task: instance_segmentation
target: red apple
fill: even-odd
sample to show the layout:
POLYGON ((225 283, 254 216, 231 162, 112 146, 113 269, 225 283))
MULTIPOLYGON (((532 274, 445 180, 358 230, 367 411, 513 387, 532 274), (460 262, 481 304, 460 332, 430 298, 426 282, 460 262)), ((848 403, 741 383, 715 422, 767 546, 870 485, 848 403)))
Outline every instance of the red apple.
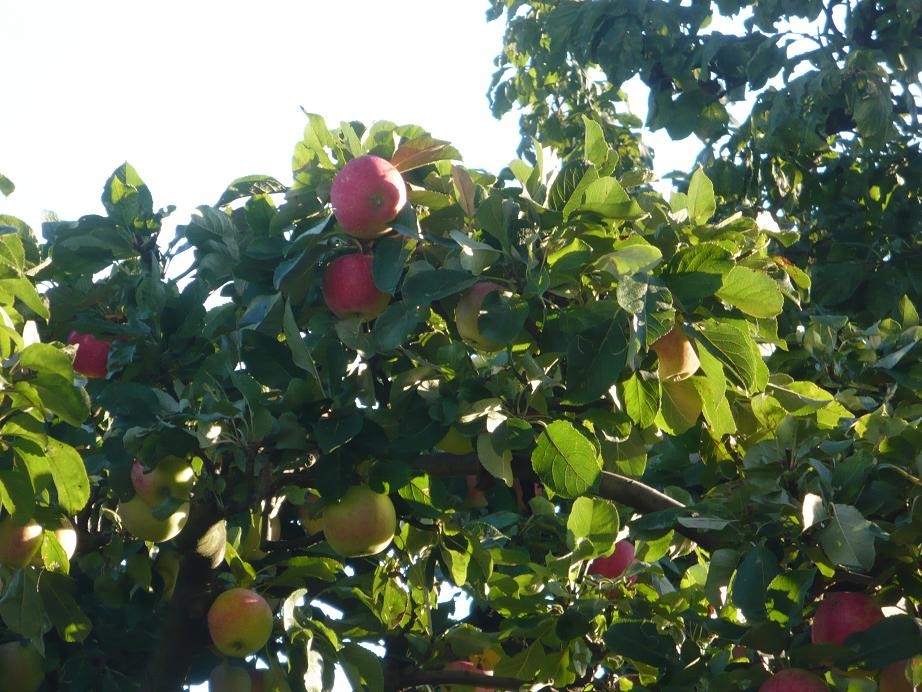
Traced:
POLYGON ((221 593, 212 604, 207 615, 208 629, 215 647, 224 655, 229 656, 245 657, 263 648, 267 643, 273 629, 273 615, 272 610, 264 598, 254 591, 237 587, 221 593))
POLYGON ((882 619, 884 615, 879 605, 869 596, 863 593, 838 591, 825 594, 820 605, 815 612, 812 627, 812 643, 832 643, 841 645, 849 635, 865 630, 872 625, 882 619))
POLYGON ((108 373, 107 366, 111 339, 98 339, 92 335, 72 331, 68 338, 67 343, 71 345, 76 344, 77 348, 73 366, 75 371, 88 378, 105 379, 108 373))
POLYGON ((382 312, 390 300, 390 296, 382 292, 376 287, 372 275, 373 256, 369 254, 354 253, 341 256, 335 259, 328 265, 323 277, 322 284, 323 297, 328 307, 338 318, 359 317, 364 321, 372 320, 382 312))
POLYGON ((499 284, 488 281, 482 281, 475 284, 460 298, 455 311, 455 321, 458 332, 463 339, 479 349, 487 351, 495 351, 500 349, 503 345, 483 337, 480 332, 478 322, 483 301, 488 294, 505 288, 499 284))
MULTIPOLYGON (((880 673, 877 680, 879 692, 914 692, 914 688, 907 676, 907 665, 910 661, 902 660, 893 663, 883 668, 880 673)), ((919 662, 913 661, 913 666, 922 665, 922 659, 919 662)))
POLYGON ((354 237, 364 239, 373 238, 387 231, 390 223, 407 203, 407 187, 399 171, 385 159, 372 155, 365 155, 349 161, 335 176, 331 188, 330 197, 336 219, 345 232, 354 237))
POLYGON ((661 381, 674 382, 684 380, 693 375, 700 366, 700 361, 691 343, 680 325, 676 325, 670 332, 653 343, 650 347, 657 354, 658 362, 658 376, 661 381))
POLYGON ((32 646, 15 642, 8 642, 0 645, 0 692, 34 692, 39 689, 44 679, 43 658, 32 646))
POLYGON ((635 547, 630 541, 625 540, 616 542, 612 555, 606 557, 597 558, 590 563, 589 573, 599 575, 611 579, 615 579, 621 576, 628 567, 634 562, 635 552, 635 547))
POLYGON ((760 686, 759 692, 828 692, 829 688, 821 678, 807 671, 801 669, 791 668, 782 670, 775 674, 760 686))
POLYGON ((39 524, 32 522, 22 525, 15 523, 12 518, 8 517, 0 521, 0 564, 13 568, 23 568, 31 563, 40 550, 43 534, 43 528, 39 524))
POLYGON ((396 513, 393 503, 387 495, 376 492, 364 485, 350 487, 340 501, 326 506, 323 511, 323 527, 324 535, 331 548, 342 556, 351 557, 365 556, 376 554, 386 549, 393 539, 396 529, 396 513))

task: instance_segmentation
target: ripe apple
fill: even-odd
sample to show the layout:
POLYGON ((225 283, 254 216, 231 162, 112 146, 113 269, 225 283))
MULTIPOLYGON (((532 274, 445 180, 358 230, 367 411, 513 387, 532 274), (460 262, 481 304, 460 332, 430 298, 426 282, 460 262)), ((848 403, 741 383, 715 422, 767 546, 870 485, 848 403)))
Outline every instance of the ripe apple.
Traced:
POLYGON ((801 669, 791 668, 782 670, 775 674, 760 686, 759 692, 829 692, 829 688, 821 678, 807 671, 801 669))
POLYGON ((173 538, 181 531, 188 517, 189 503, 184 503, 171 515, 167 519, 161 520, 153 516, 153 510, 140 496, 136 495, 131 500, 119 503, 117 510, 122 526, 129 533, 142 540, 157 543, 164 542, 173 538))
POLYGON ((108 373, 107 366, 111 339, 98 339, 92 335, 72 331, 68 338, 67 343, 71 345, 76 344, 77 348, 73 366, 75 371, 88 378, 105 379, 108 373))
POLYGON ((330 193, 330 197, 336 219, 345 232, 354 237, 362 239, 374 238, 387 231, 390 223, 407 203, 407 187, 399 171, 388 160, 372 155, 365 155, 349 161, 334 177, 330 193))
MULTIPOLYGON (((906 670, 909 660, 902 660, 893 663, 883 668, 880 673, 877 680, 879 692, 914 692, 915 687, 910 683, 906 670)), ((913 666, 918 665, 913 661, 913 666)))
POLYGON ((487 295, 504 287, 499 284, 488 281, 481 281, 475 284, 462 295, 457 305, 455 313, 455 321, 458 332, 463 339, 479 349, 486 351, 498 351, 503 345, 490 340, 481 335, 478 323, 481 311, 482 303, 487 295))
POLYGON ((335 258, 327 267, 322 280, 322 289, 324 300, 328 308, 339 318, 359 317, 364 321, 370 321, 382 313, 390 300, 390 295, 380 291, 375 284, 372 275, 373 256, 369 254, 352 253, 335 258))
POLYGON ((882 619, 884 615, 879 605, 866 593, 838 591, 825 594, 820 605, 815 612, 812 627, 812 643, 832 643, 841 645, 849 635, 865 630, 872 625, 882 619))
POLYGON ((658 363, 658 376, 661 381, 674 382, 684 380, 692 376, 700 366, 700 362, 694 348, 680 325, 675 325, 671 331, 653 343, 650 348, 657 353, 658 363))
POLYGON ((273 626, 273 614, 269 605, 263 597, 251 590, 239 587, 230 589, 220 594, 212 604, 207 614, 208 628, 215 647, 226 656, 245 657, 257 651, 265 646, 271 634, 273 626))
POLYGON ((43 534, 43 528, 39 524, 32 522, 22 525, 15 523, 10 516, 0 521, 0 564, 13 568, 23 568, 31 563, 40 550, 43 534))
POLYGON ((345 557, 356 557, 376 554, 384 550, 392 542, 396 529, 396 513, 393 503, 387 495, 378 493, 364 485, 352 486, 339 501, 325 507, 323 513, 323 529, 325 538, 334 551, 345 557))
POLYGON ((189 500, 195 480, 195 474, 191 465, 183 459, 171 455, 161 459, 151 471, 147 472, 139 461, 134 461, 131 470, 131 480, 136 493, 141 497, 148 506, 154 508, 170 497, 181 500, 189 500))
POLYGON ((222 663, 215 667, 211 672, 209 676, 209 692, 252 692, 252 685, 249 671, 241 667, 232 665, 228 663, 222 663))
POLYGON ((624 540, 616 542, 613 553, 607 557, 597 558, 590 563, 589 572, 611 579, 615 579, 621 576, 628 567, 634 562, 635 552, 635 546, 629 541, 624 540))
POLYGON ((0 645, 0 692, 36 692, 44 681, 43 658, 32 646, 13 641, 0 645))

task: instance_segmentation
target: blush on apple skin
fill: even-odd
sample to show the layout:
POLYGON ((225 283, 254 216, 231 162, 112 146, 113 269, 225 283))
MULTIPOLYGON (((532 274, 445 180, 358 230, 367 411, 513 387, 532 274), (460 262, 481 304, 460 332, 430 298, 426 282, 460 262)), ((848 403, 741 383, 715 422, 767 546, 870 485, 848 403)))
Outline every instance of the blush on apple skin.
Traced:
POLYGON ((879 605, 865 593, 840 591, 826 593, 814 616, 811 635, 813 643, 832 643, 841 645, 850 634, 865 630, 883 618, 884 615, 879 605))
POLYGON ((111 339, 98 339, 93 335, 80 333, 72 330, 66 342, 70 345, 77 344, 77 350, 74 361, 74 370, 84 376, 91 379, 105 379, 108 373, 107 366, 111 339))
POLYGON ((399 171, 388 160, 372 155, 365 155, 349 161, 334 177, 330 193, 330 198, 337 221, 346 233, 359 239, 371 239, 389 230, 389 224, 407 203, 407 187, 399 171))
POLYGON ((458 332, 461 337, 478 348, 488 351, 497 351, 503 346, 484 337, 480 333, 478 322, 483 301, 490 293, 505 288, 499 284, 489 281, 480 281, 472 286, 459 300, 455 312, 455 321, 458 332))
POLYGON ((801 669, 789 668, 778 672, 760 686, 759 692, 828 692, 829 688, 821 678, 807 671, 801 669))
POLYGON ((372 274, 373 256, 369 254, 352 253, 335 258, 327 267, 322 280, 322 289, 324 300, 329 309, 339 318, 358 317, 365 321, 372 320, 382 312, 390 301, 390 295, 382 292, 375 285, 372 274))
POLYGON ((599 575, 611 579, 615 579, 621 576, 630 565, 634 562, 635 552, 635 546, 629 541, 623 540, 617 542, 613 552, 610 556, 596 559, 591 562, 589 569, 589 573, 599 575))

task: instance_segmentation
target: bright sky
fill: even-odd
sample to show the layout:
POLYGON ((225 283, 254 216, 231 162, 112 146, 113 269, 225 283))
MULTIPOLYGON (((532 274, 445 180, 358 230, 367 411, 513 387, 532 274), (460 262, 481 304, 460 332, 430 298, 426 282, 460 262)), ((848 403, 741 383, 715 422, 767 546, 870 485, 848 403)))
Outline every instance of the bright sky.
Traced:
MULTIPOLYGON (((99 199, 106 177, 126 159, 150 186, 156 206, 177 205, 172 223, 185 223, 195 205, 214 202, 232 178, 262 172, 290 182, 290 156, 306 122, 300 108, 321 114, 331 126, 350 119, 416 123, 458 146, 468 166, 497 171, 514 157, 518 139, 515 118, 492 119, 485 95, 501 43, 503 22, 485 22, 486 0, 457 2, 425 0, 264 0, 260 4, 238 0, 162 0, 158 2, 43 0, 0 0, 0 64, 4 69, 0 92, 0 170, 18 186, 12 197, 0 199, 0 212, 20 216, 38 231, 44 209, 66 219, 103 211, 99 199)), ((698 146, 688 143, 678 160, 688 166, 698 146)), ((634 106, 646 110, 642 94, 634 106)), ((675 145, 668 150, 676 164, 675 145)))

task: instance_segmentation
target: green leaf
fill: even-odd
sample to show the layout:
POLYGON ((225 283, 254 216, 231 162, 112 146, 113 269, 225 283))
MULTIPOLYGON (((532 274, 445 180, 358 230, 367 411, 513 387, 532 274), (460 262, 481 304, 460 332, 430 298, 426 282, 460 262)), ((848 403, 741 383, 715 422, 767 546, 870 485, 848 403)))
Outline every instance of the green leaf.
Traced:
POLYGON ((51 626, 39 595, 39 574, 44 579, 45 574, 33 569, 20 569, 15 571, 8 582, 4 584, 3 594, 0 598, 0 617, 9 629, 25 638, 38 641, 51 626))
POLYGON ((768 586, 766 604, 768 612, 768 619, 779 624, 784 628, 789 629, 799 625, 802 620, 804 604, 811 588, 816 575, 816 569, 802 569, 782 573, 776 576, 768 586))
POLYGON ((19 363, 21 367, 40 373, 60 376, 66 379, 71 379, 73 375, 71 359, 64 351, 48 344, 36 343, 28 346, 20 352, 19 363))
POLYGON ((579 211, 594 213, 606 218, 617 220, 641 218, 645 213, 635 200, 631 199, 617 180, 611 177, 606 177, 595 180, 586 187, 582 194, 582 199, 578 207, 579 211))
POLYGON ((680 435, 694 426, 702 412, 702 401, 693 378, 675 382, 662 382, 660 406, 655 421, 661 429, 671 435, 676 436, 680 435))
MULTIPOLYGON (((29 381, 31 386, 37 391, 45 408, 58 416, 67 423, 76 426, 82 425, 90 413, 89 398, 85 390, 74 386, 72 379, 54 374, 41 374, 29 381)), ((17 388, 21 383, 17 383, 17 388)))
POLYGON ((20 301, 38 316, 45 320, 50 319, 50 313, 47 305, 30 281, 24 278, 0 279, 0 294, 5 295, 10 294, 20 301))
POLYGON ((288 188, 273 177, 264 175, 251 175, 235 179, 230 183, 219 199, 215 206, 222 207, 237 199, 258 195, 285 192, 288 188))
POLYGON ((597 480, 601 472, 602 464, 594 446, 579 430, 567 421, 558 420, 551 423, 538 437, 536 447, 532 454, 532 466, 542 482, 555 493, 568 498, 575 498, 585 493, 597 480))
POLYGON ((718 608, 723 605, 722 590, 730 584, 732 575, 736 569, 740 556, 738 551, 720 547, 711 554, 704 590, 709 602, 713 607, 718 608))
POLYGON ((610 501, 598 498, 580 497, 574 501, 567 521, 568 539, 571 549, 575 548, 580 540, 586 540, 594 546, 596 556, 610 553, 616 541, 619 528, 619 518, 616 506, 610 501))
POLYGON ((114 171, 106 183, 102 197, 102 202, 109 216, 124 226, 130 228, 137 222, 143 221, 153 214, 153 203, 151 193, 133 167, 126 162, 114 171))
POLYGON ((627 241, 618 243, 614 252, 604 255, 599 261, 599 265, 617 277, 630 276, 635 274, 649 272, 657 266, 662 260, 662 252, 656 247, 639 238, 632 238, 627 241))
POLYGON ((696 332, 696 340, 724 365, 726 373, 751 395, 763 390, 767 384, 768 370, 753 338, 739 327, 727 320, 709 319, 695 324, 696 332))
POLYGON ((448 142, 432 138, 431 136, 424 135, 405 142, 401 143, 389 161, 402 173, 436 162, 450 160, 457 161, 462 160, 459 152, 448 142))
POLYGON ((507 344, 512 343, 520 332, 525 323, 529 313, 528 303, 517 295, 506 297, 499 291, 493 291, 484 297, 478 319, 478 331, 483 339, 494 344, 507 344))
POLYGON ((882 619, 867 629, 849 636, 845 643, 854 653, 844 661, 848 666, 857 666, 861 668, 877 670, 897 661, 908 659, 922 654, 922 632, 916 619, 908 615, 892 615, 882 619))
POLYGON ((411 304, 405 301, 397 301, 392 303, 376 318, 373 328, 373 332, 377 349, 383 351, 392 350, 405 343, 411 336, 415 328, 428 312, 427 308, 411 304))
POLYGON ((63 442, 49 438, 45 452, 48 460, 52 477, 54 481, 60 506, 69 514, 75 514, 83 509, 89 499, 90 491, 90 484, 85 465, 81 456, 74 448, 63 442))
POLYGON ((724 276, 721 287, 716 293, 717 297, 751 316, 762 318, 769 318, 777 316, 782 311, 784 300, 783 295, 777 283, 766 274, 741 266, 735 266, 724 276))
POLYGON ((80 607, 75 599, 77 588, 76 581, 63 574, 52 572, 44 572, 38 584, 40 597, 49 618, 63 640, 70 643, 82 643, 92 631, 92 623, 80 607))
POLYGON ((660 633, 655 623, 650 621, 632 620, 625 619, 614 623, 604 634, 604 641, 610 653, 620 655, 641 663, 645 663, 654 667, 665 668, 677 658, 675 642, 665 634, 660 633))
POLYGON ((766 604, 769 585, 779 572, 778 562, 774 554, 764 546, 757 546, 746 553, 737 569, 731 588, 731 600, 741 611, 749 622, 760 622, 766 620, 767 616, 766 604))
POLYGON ((283 328, 285 339, 291 353, 292 359, 295 365, 309 373, 315 379, 322 389, 323 384, 310 350, 297 325, 291 308, 290 301, 286 300, 283 317, 283 328))
POLYGON ((690 220, 696 225, 705 225, 716 212, 716 204, 713 184, 700 167, 692 175, 687 195, 687 207, 690 220))
POLYGON ((502 480, 508 487, 512 487, 514 478, 511 465, 512 455, 511 451, 505 450, 498 452, 492 442, 493 435, 489 433, 481 433, 477 439, 476 447, 478 458, 485 469, 494 477, 502 480))
POLYGON ((435 301, 460 292, 468 288, 476 282, 477 278, 467 272, 445 269, 435 269, 416 272, 406 278, 402 287, 403 299, 412 305, 425 306, 435 301))
POLYGON ((376 287, 384 293, 393 294, 403 273, 405 263, 415 243, 401 236, 381 238, 375 243, 372 267, 372 276, 376 287))
POLYGON ((353 689, 385 689, 385 682, 382 665, 382 659, 367 648, 347 641, 338 652, 339 662, 353 689))
POLYGON ((5 196, 9 196, 15 190, 15 186, 13 182, 8 178, 1 173, 0 174, 0 192, 5 196))
POLYGON ((873 526, 854 506, 839 504, 832 504, 832 513, 828 524, 819 534, 819 541, 824 551, 832 562, 850 568, 869 570, 873 567, 876 554, 874 540, 873 526))
POLYGON ((568 400, 578 403, 586 403, 602 397, 618 380, 620 374, 625 365, 627 356, 627 345, 626 328, 619 318, 607 319, 600 318, 600 322, 592 328, 574 335, 570 339, 566 354, 567 361, 566 378, 568 400))
POLYGON ((595 165, 600 167, 604 165, 608 158, 609 152, 609 147, 605 139, 601 125, 595 121, 583 116, 582 119, 585 130, 584 143, 584 155, 586 160, 595 165))
POLYGON ((643 371, 636 371, 624 383, 624 403, 627 414, 639 427, 646 428, 653 424, 660 407, 661 387, 660 381, 654 374, 643 371))
POLYGON ((460 246, 460 263, 463 269, 475 275, 479 275, 501 257, 501 252, 489 244, 474 240, 466 234, 453 229, 448 235, 460 246))

